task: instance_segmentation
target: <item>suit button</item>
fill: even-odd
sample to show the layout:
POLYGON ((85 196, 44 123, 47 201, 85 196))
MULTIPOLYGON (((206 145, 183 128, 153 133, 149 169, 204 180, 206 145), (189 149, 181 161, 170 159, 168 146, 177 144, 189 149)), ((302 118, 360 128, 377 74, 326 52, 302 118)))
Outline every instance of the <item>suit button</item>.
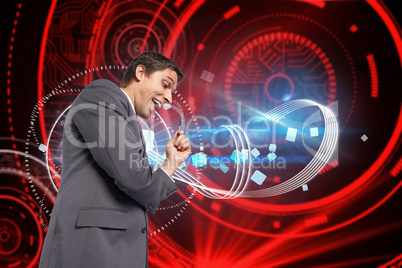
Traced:
POLYGON ((142 232, 144 235, 147 231, 147 228, 145 227, 143 229, 142 227, 142 232))

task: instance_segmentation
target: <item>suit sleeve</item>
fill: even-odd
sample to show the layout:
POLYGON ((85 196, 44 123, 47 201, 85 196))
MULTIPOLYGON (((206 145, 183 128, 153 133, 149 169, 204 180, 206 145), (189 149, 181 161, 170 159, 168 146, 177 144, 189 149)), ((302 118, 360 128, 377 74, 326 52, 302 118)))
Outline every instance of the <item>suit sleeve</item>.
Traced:
POLYGON ((71 141, 76 143, 75 146, 87 146, 98 165, 103 168, 114 181, 118 188, 133 199, 153 213, 154 213, 162 200, 177 191, 176 185, 163 170, 159 169, 154 172, 149 164, 142 142, 140 134, 140 129, 136 116, 129 118, 124 115, 118 102, 111 104, 107 96, 104 101, 97 97, 91 98, 91 94, 85 94, 83 91, 82 101, 70 109, 71 117, 71 124, 76 127, 78 132, 82 135, 83 142, 71 141))

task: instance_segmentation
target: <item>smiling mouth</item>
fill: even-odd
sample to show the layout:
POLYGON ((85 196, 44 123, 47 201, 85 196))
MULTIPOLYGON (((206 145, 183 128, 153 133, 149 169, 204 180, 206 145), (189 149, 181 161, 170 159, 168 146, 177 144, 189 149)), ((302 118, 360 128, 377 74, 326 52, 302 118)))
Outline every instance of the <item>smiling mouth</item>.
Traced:
POLYGON ((155 105, 155 109, 156 107, 157 109, 162 107, 162 105, 159 101, 154 98, 152 100, 155 105))

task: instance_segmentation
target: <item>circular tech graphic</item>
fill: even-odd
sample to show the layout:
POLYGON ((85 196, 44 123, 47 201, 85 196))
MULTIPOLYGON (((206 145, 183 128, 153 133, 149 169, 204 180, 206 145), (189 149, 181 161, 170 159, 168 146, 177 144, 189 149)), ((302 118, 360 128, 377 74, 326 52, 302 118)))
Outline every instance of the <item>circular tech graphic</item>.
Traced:
MULTIPOLYGON (((105 5, 101 11, 101 16, 94 26, 94 33, 90 61, 86 63, 86 69, 90 66, 99 66, 107 63, 115 65, 126 66, 139 54, 144 51, 156 51, 162 53, 168 37, 171 32, 173 27, 178 21, 177 15, 167 5, 161 6, 161 3, 154 1, 123 1, 114 3, 116 5, 105 5)), ((180 67, 184 64, 185 57, 188 52, 188 46, 192 44, 187 42, 188 38, 184 30, 180 35, 171 56, 180 67)), ((121 80, 120 76, 115 77, 113 73, 108 72, 104 74, 110 79, 116 82, 121 80)), ((92 76, 88 76, 88 83, 92 80, 92 76)))
MULTIPOLYGON (((22 152, 25 147, 34 145, 18 139, 0 139, 1 148, 8 148, 12 144, 17 145, 15 149, 0 149, 0 178, 1 182, 0 191, 0 204, 1 209, 0 216, 0 266, 9 267, 28 267, 38 263, 44 237, 49 218, 40 216, 42 204, 36 199, 32 197, 32 189, 34 189, 42 194, 46 191, 46 186, 43 182, 46 177, 46 164, 33 156, 22 152), (27 158, 31 158, 31 167, 29 172, 25 172, 22 164, 25 163, 27 158)), ((43 204, 44 208, 56 199, 52 192, 48 192, 47 201, 43 204)))
POLYGON ((241 47, 234 57, 229 66, 225 75, 224 92, 228 106, 230 112, 235 113, 235 100, 241 100, 246 104, 253 105, 257 104, 257 107, 272 107, 272 105, 302 96, 306 98, 331 103, 336 100, 336 79, 333 67, 325 53, 316 44, 302 36, 293 33, 274 31, 256 37, 241 47), (253 100, 247 100, 247 96, 252 96, 253 100), (242 92, 247 93, 242 96, 237 95, 242 92), (242 72, 244 76, 242 80, 241 76, 242 72))

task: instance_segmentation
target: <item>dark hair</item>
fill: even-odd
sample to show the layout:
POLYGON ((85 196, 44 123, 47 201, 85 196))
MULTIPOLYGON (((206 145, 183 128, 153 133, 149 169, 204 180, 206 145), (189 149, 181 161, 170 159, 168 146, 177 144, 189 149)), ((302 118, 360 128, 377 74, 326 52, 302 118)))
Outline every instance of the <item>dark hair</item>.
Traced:
POLYGON ((121 89, 127 86, 134 80, 136 80, 135 72, 138 65, 143 65, 145 68, 145 75, 148 76, 157 71, 161 71, 169 68, 177 73, 178 83, 183 79, 183 75, 178 67, 172 60, 157 52, 151 51, 147 51, 140 54, 131 61, 127 67, 120 85, 121 89))

